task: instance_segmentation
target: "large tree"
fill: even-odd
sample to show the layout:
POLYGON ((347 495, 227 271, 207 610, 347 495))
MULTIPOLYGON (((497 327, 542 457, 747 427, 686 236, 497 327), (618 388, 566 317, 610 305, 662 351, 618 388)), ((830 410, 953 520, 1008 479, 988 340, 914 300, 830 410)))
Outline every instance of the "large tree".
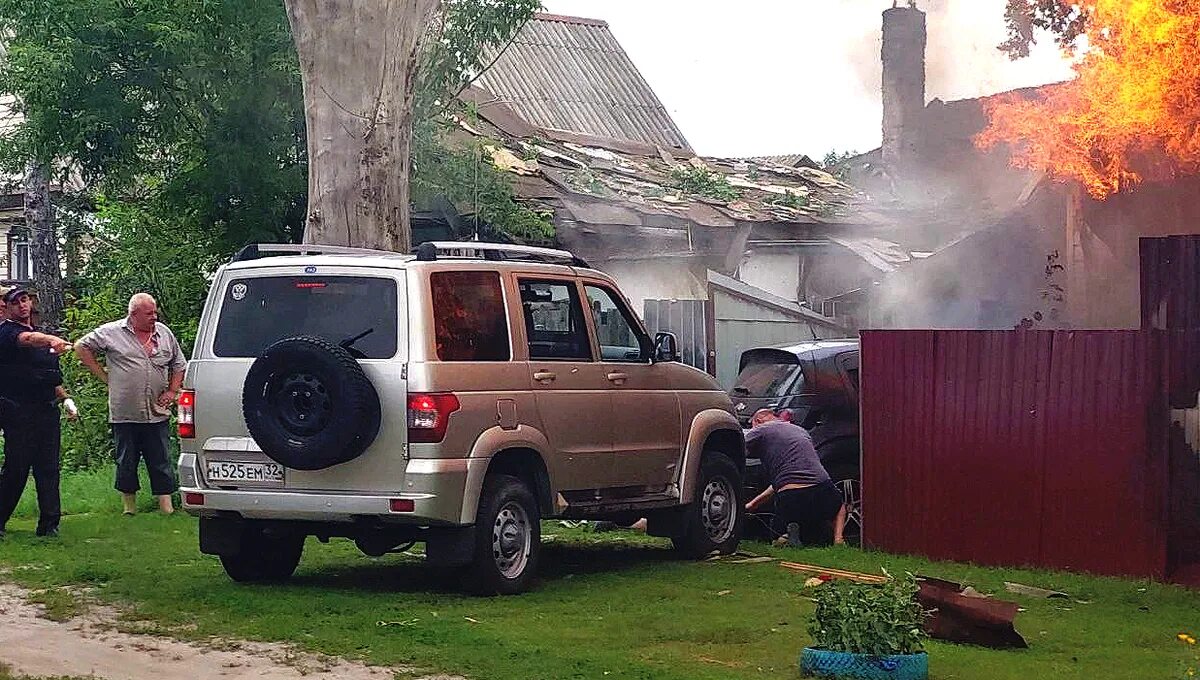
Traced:
POLYGON ((499 50, 530 17, 540 4, 535 0, 355 0, 285 0, 303 75, 310 164, 306 242, 349 245, 407 252, 411 245, 409 176, 411 167, 413 127, 419 116, 433 115, 482 67, 483 54, 499 50))

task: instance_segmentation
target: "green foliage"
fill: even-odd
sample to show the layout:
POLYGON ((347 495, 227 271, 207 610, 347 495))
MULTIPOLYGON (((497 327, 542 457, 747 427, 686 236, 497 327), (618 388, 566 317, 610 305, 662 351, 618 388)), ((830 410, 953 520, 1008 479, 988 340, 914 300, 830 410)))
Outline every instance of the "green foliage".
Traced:
POLYGON ((1060 48, 1070 50, 1077 38, 1084 33, 1089 19, 1088 13, 1072 0, 1007 0, 1004 16, 1008 37, 999 47, 1013 60, 1029 56, 1031 46, 1036 43, 1035 30, 1039 29, 1046 30, 1053 34, 1060 48))
MULTIPOLYGON (((185 219, 167 218, 141 205, 100 201, 95 218, 80 237, 92 246, 85 267, 69 285, 73 298, 66 310, 66 336, 75 340, 100 325, 126 316, 128 298, 135 292, 149 292, 159 301, 160 320, 171 328, 189 357, 208 287, 208 278, 224 255, 210 233, 185 219)), ((63 426, 63 465, 69 469, 95 467, 111 459, 112 445, 107 419, 107 391, 72 354, 63 358, 64 382, 81 409, 80 421, 63 426)))
POLYGON ((446 108, 447 102, 464 88, 501 53, 515 35, 541 7, 541 0, 444 0, 442 9, 434 28, 434 35, 427 42, 419 76, 416 101, 418 119, 427 119, 431 113, 446 108))
MULTIPOLYGON (((255 241, 300 240, 306 214, 307 164, 304 107, 298 62, 283 1, 205 0, 0 0, 0 28, 5 32, 8 57, 0 66, 0 92, 15 94, 25 123, 0 139, 0 167, 19 171, 31 158, 61 160, 60 167, 79 170, 90 191, 121 199, 156 201, 166 214, 176 215, 209 231, 222 251, 255 241)), ((541 5, 535 0, 447 0, 419 75, 418 114, 434 115, 485 66, 484 57, 498 52, 541 5)), ((545 226, 537 216, 516 208, 497 187, 495 175, 475 197, 482 213, 492 213, 518 233, 541 233, 545 226)), ((450 153, 445 173, 437 171, 429 144, 422 148, 417 193, 461 178, 466 155, 450 153)), ((433 134, 422 141, 441 142, 433 134)))
POLYGON ((32 159, 58 160, 79 171, 90 188, 114 197, 159 198, 175 213, 208 228, 223 242, 235 246, 249 241, 297 238, 302 227, 307 187, 303 105, 297 60, 282 2, 245 2, 241 0, 0 0, 0 26, 5 31, 8 54, 0 69, 0 91, 16 95, 25 122, 0 143, 0 164, 16 170, 32 159))
POLYGON ((507 173, 496 169, 482 147, 487 141, 473 140, 463 148, 450 146, 445 140, 445 127, 434 120, 415 125, 412 145, 413 163, 410 182, 413 203, 420 208, 429 208, 437 197, 444 196, 463 214, 474 215, 491 226, 525 243, 544 243, 553 241, 554 229, 550 214, 534 210, 517 202, 507 173))
POLYGON ((927 637, 922 627, 926 615, 915 598, 919 588, 914 576, 908 574, 901 578, 893 578, 880 585, 862 584, 835 579, 816 588, 816 610, 809 627, 814 647, 841 652, 874 655, 914 654, 924 650, 923 641, 927 637))
MULTIPOLYGON (((797 654, 812 641, 804 628, 815 605, 798 591, 796 573, 777 567, 779 558, 864 572, 920 573, 974 585, 981 592, 1004 592, 1006 580, 1064 591, 1090 604, 1016 596, 1024 610, 1017 625, 1032 640, 1028 650, 1006 651, 929 640, 937 677, 976 680, 1121 680, 1170 677, 1185 650, 1175 634, 1195 629, 1199 592, 1160 583, 1018 569, 990 568, 842 548, 787 548, 746 542, 745 550, 777 558, 775 563, 737 564, 735 559, 695 562, 672 559, 669 542, 630 532, 593 533, 588 527, 568 528, 555 521, 544 522, 539 585, 534 591, 514 598, 477 598, 445 587, 444 571, 424 564, 414 552, 365 558, 348 539, 308 540, 296 580, 281 586, 248 587, 229 581, 215 558, 197 553, 196 518, 147 512, 125 519, 109 473, 83 473, 94 481, 83 487, 73 474, 64 476, 62 537, 51 542, 35 538, 31 488, 0 547, 0 567, 5 580, 35 589, 71 588, 96 603, 113 604, 128 616, 114 623, 204 643, 212 638, 286 642, 302 650, 355 658, 373 665, 413 668, 411 678, 444 674, 496 680, 566 679, 629 680, 760 680, 797 678, 797 654), (379 626, 376 622, 411 622, 411 626, 379 626)), ((147 510, 154 501, 145 491, 139 497, 147 510)))
POLYGON ((706 168, 689 165, 679 165, 672 169, 670 176, 675 185, 683 192, 694 195, 713 199, 725 202, 736 200, 742 196, 742 191, 730 184, 724 175, 710 170, 706 168))
POLYGON ((810 202, 809 196, 805 194, 800 194, 787 190, 781 195, 774 195, 768 201, 768 203, 796 209, 800 209, 809 206, 810 202))

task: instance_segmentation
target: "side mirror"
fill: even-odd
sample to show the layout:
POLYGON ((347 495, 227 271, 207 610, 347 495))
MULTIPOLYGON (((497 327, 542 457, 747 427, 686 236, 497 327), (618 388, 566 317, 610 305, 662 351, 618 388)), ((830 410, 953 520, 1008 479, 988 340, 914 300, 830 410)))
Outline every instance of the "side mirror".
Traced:
POLYGON ((655 363, 666 362, 677 362, 679 357, 676 337, 672 333, 664 332, 656 333, 654 359, 655 363))

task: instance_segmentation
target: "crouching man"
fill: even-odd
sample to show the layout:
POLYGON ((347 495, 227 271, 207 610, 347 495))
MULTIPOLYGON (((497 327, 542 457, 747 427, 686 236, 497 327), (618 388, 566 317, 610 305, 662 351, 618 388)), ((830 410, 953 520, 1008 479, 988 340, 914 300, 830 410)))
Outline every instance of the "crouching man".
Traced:
POLYGON ((752 428, 745 436, 748 457, 756 457, 762 462, 770 483, 764 491, 746 504, 746 511, 755 512, 773 498, 776 506, 771 528, 777 537, 786 537, 790 545, 827 546, 834 543, 841 544, 845 510, 842 497, 823 466, 807 431, 799 426, 781 419, 770 408, 755 412, 751 422, 752 428))

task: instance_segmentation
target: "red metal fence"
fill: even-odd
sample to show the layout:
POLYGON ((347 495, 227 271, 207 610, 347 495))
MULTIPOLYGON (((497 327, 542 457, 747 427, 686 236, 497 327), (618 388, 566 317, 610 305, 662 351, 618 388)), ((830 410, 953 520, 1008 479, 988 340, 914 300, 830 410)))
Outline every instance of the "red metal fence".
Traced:
MULTIPOLYGON (((1168 452, 1169 409, 1163 372, 1165 335, 1155 331, 867 331, 862 334, 862 409, 864 536, 868 545, 891 551, 988 564, 1024 565, 1165 578, 1172 566, 1168 560, 1168 534, 1186 535, 1190 521, 1170 523, 1172 475, 1168 452)), ((1172 554, 1172 562, 1187 558, 1187 554, 1172 554)))

